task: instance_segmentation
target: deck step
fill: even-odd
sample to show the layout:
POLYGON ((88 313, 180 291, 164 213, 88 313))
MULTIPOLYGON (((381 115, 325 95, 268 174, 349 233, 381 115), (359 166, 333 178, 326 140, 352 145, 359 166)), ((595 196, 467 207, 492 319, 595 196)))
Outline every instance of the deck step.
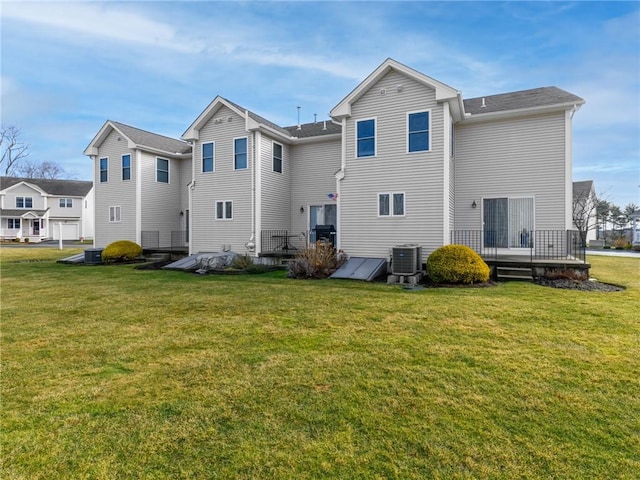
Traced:
POLYGON ((529 281, 533 281, 533 276, 531 267, 496 267, 496 276, 497 280, 514 280, 529 281))

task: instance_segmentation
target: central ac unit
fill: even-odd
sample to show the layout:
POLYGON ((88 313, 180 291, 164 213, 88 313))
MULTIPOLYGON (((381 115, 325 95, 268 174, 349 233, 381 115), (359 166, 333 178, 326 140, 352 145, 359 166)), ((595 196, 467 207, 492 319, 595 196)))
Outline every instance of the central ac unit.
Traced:
POLYGON ((392 252, 391 273, 394 275, 413 275, 422 271, 422 247, 418 245, 400 245, 392 248, 392 252))

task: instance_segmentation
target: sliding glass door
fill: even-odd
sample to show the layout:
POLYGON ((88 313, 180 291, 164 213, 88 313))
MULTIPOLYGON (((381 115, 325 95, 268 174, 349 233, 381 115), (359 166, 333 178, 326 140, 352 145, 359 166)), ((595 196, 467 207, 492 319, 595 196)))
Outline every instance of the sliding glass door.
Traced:
POLYGON ((483 207, 484 241, 485 247, 508 248, 530 248, 532 239, 530 234, 534 228, 534 199, 530 197, 520 198, 489 198, 483 200, 483 207))

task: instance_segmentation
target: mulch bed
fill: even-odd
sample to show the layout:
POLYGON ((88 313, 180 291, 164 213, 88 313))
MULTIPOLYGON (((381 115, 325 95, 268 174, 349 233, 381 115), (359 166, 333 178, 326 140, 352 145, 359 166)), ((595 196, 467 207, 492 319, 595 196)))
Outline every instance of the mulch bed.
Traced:
POLYGON ((539 285, 563 289, 568 289, 584 291, 611 292, 623 291, 625 288, 621 286, 604 283, 594 280, 583 280, 561 279, 549 279, 541 278, 534 281, 539 285))

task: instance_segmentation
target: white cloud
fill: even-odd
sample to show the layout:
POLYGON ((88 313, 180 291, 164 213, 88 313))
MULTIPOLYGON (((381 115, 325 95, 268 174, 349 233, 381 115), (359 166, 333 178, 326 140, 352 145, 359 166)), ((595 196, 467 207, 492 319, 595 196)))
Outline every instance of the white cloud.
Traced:
MULTIPOLYGON (((168 24, 156 21, 137 12, 124 4, 70 3, 54 2, 50 3, 12 2, 4 2, 2 12, 3 23, 6 19, 47 26, 65 35, 74 34, 98 37, 131 45, 148 46, 188 53, 197 53, 204 47, 201 43, 178 34, 175 28, 168 24)), ((73 37, 66 37, 72 41, 78 41, 73 37)))

